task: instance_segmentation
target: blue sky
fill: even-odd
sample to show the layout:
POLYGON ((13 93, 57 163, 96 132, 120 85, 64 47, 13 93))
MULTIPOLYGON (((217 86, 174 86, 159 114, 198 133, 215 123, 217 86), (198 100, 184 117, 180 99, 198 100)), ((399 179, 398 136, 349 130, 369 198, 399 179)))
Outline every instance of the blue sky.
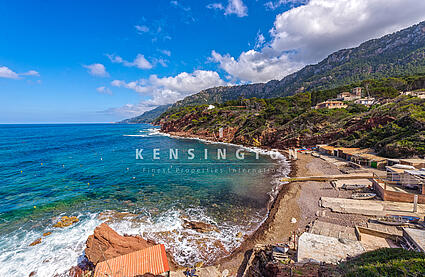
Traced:
MULTIPOLYGON (((389 16, 384 13, 376 14, 375 7, 365 0, 358 1, 350 0, 333 1, 327 0, 298 1, 294 0, 258 1, 237 0, 207 1, 142 1, 0 1, 0 119, 0 123, 111 122, 139 114, 160 104, 172 103, 202 89, 218 85, 232 85, 242 83, 263 82, 273 79, 279 79, 309 63, 316 62, 337 49, 354 46, 363 41, 411 25, 424 19, 424 1, 416 1, 399 16, 389 16), (353 22, 353 27, 346 28, 339 23, 345 20, 353 22), (358 15, 366 16, 366 20, 358 21, 358 15)), ((386 4, 388 9, 399 10, 402 2, 375 0, 381 6, 386 4)))

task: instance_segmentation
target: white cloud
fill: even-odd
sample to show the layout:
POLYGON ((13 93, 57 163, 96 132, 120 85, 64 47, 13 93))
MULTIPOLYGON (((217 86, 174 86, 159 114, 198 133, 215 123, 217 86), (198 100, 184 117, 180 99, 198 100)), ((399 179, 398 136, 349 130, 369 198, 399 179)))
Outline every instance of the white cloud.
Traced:
POLYGON ((22 73, 19 73, 19 74, 15 72, 9 68, 5 66, 0 66, 0 78, 17 79, 18 79, 22 76, 40 76, 39 72, 38 72, 34 70, 30 70, 26 72, 22 73))
POLYGON ((191 73, 183 72, 175 76, 165 77, 159 77, 156 75, 152 75, 147 79, 142 79, 130 82, 126 82, 121 80, 115 80, 111 82, 112 86, 131 89, 139 93, 151 96, 150 99, 142 101, 136 105, 128 104, 114 110, 115 112, 129 116, 138 115, 159 105, 170 104, 182 99, 187 96, 208 88, 218 86, 229 85, 221 79, 217 72, 201 70, 197 70, 191 73))
POLYGON ((267 9, 274 10, 282 6, 287 5, 291 7, 292 7, 295 5, 300 5, 305 4, 309 2, 309 0, 278 0, 276 1, 269 1, 264 4, 264 5, 267 9))
POLYGON ((158 51, 167 56, 171 56, 171 51, 170 50, 160 49, 158 51))
POLYGON ((248 9, 242 0, 229 0, 227 5, 226 7, 221 3, 212 3, 205 6, 209 9, 223 10, 224 11, 224 15, 229 15, 234 14, 238 16, 239 17, 244 17, 248 15, 248 9))
POLYGON ((140 69, 150 69, 153 67, 151 63, 145 58, 143 54, 137 54, 136 58, 131 62, 125 60, 121 57, 116 55, 111 54, 113 55, 108 54, 107 57, 114 63, 121 63, 125 66, 130 67, 136 67, 140 69))
POLYGON ((108 94, 111 95, 112 93, 112 92, 109 88, 102 86, 103 87, 99 87, 95 89, 100 93, 104 94, 108 94))
POLYGON ((149 27, 145 25, 135 25, 136 30, 141 33, 145 33, 149 32, 149 27))
POLYGON ((5 66, 0 66, 0 78, 19 79, 19 75, 7 67, 5 66))
POLYGON ((280 79, 286 75, 299 69, 306 64, 318 62, 333 52, 343 48, 354 47, 369 39, 374 38, 408 27, 425 19, 425 1, 421 0, 341 0, 337 1, 329 0, 312 0, 305 5, 297 7, 277 15, 273 27, 270 31, 272 40, 261 49, 242 52, 238 58, 234 58, 229 55, 222 55, 213 51, 211 59, 219 63, 220 67, 235 78, 253 82, 280 79))
POLYGON ((258 31, 255 44, 254 49, 258 49, 262 47, 263 46, 265 42, 265 38, 263 34, 259 32, 258 31))
POLYGON ((29 70, 28 72, 22 73, 18 75, 31 76, 40 76, 39 72, 38 72, 34 70, 29 70))
POLYGON ((222 3, 211 3, 206 6, 209 9, 222 10, 226 9, 225 8, 222 3))
POLYGON ((229 0, 228 4, 225 10, 225 15, 235 14, 239 17, 243 17, 248 15, 248 10, 242 0, 229 0))
POLYGON ((89 73, 90 74, 94 76, 103 77, 108 77, 109 75, 104 65, 99 63, 94 63, 96 64, 87 65, 83 65, 83 67, 87 68, 89 73))
POLYGON ((301 64, 290 60, 287 55, 274 56, 273 53, 259 52, 255 50, 250 50, 246 52, 242 52, 238 59, 233 58, 229 54, 225 55, 222 55, 212 50, 212 61, 218 62, 221 68, 231 75, 244 82, 265 82, 274 79, 280 79, 301 67, 301 64))

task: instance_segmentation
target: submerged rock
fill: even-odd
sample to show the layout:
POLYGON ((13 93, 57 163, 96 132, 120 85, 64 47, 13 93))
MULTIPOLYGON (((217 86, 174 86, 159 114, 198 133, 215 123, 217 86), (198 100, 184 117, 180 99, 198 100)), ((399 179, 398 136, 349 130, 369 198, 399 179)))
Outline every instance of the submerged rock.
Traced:
POLYGON ((123 255, 146 248, 155 245, 152 243, 147 241, 140 237, 136 236, 121 236, 106 224, 102 223, 100 226, 96 227, 93 235, 90 235, 86 242, 86 247, 85 254, 89 261, 94 265, 105 260, 123 255))
POLYGON ((29 246, 34 246, 42 242, 42 240, 43 239, 39 238, 37 239, 30 244, 29 246))
POLYGON ((192 229, 199 232, 204 233, 214 231, 219 232, 218 228, 215 226, 214 225, 198 221, 189 221, 185 219, 182 220, 184 221, 183 226, 186 228, 192 229))
POLYGON ((60 221, 59 221, 55 224, 52 226, 58 228, 62 228, 67 227, 79 221, 79 219, 75 216, 67 217, 69 216, 63 216, 60 221))

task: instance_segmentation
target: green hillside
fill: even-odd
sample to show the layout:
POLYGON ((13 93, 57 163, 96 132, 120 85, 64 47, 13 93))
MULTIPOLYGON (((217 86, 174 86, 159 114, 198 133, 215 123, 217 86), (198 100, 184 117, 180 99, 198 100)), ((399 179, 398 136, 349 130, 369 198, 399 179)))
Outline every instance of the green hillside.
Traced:
POLYGON ((425 99, 407 96, 401 96, 399 91, 410 87, 414 84, 424 84, 425 76, 413 76, 401 78, 388 78, 366 81, 333 89, 298 93, 292 96, 278 98, 264 99, 253 98, 233 100, 220 104, 216 104, 216 108, 209 110, 206 105, 190 106, 169 110, 156 120, 156 124, 160 124, 165 132, 185 132, 192 135, 197 135, 214 138, 218 136, 218 129, 223 128, 226 134, 225 141, 247 145, 254 145, 258 143, 264 146, 279 148, 311 146, 324 143, 331 143, 335 145, 351 147, 368 147, 383 155, 390 157, 398 157, 420 155, 425 155, 425 99), (370 107, 348 102, 348 107, 343 109, 314 109, 313 106, 320 101, 335 97, 338 93, 358 85, 366 86, 368 94, 375 97, 381 103, 370 107))

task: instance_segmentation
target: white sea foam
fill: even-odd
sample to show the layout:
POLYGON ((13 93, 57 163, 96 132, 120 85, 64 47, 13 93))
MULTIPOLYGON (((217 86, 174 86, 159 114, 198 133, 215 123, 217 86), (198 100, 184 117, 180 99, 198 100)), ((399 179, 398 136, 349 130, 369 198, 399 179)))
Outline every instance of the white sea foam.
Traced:
POLYGON ((139 134, 135 135, 135 134, 124 135, 122 136, 133 137, 144 137, 161 136, 169 136, 168 134, 162 133, 161 133, 159 128, 148 128, 150 129, 145 129, 138 131, 143 134, 139 134))
MULTIPOLYGON (((170 210, 157 217, 147 216, 142 222, 130 217, 108 224, 120 234, 140 235, 144 238, 163 244, 179 265, 192 266, 198 261, 210 262, 219 256, 228 254, 242 243, 242 238, 236 238, 236 233, 249 234, 252 230, 225 223, 219 224, 212 219, 201 208, 184 210, 170 210), (199 221, 211 224, 217 227, 219 232, 214 231, 203 233, 183 227, 183 215, 190 221, 199 221)), ((83 255, 87 238, 93 233, 94 229, 104 221, 99 218, 97 214, 79 215, 80 222, 65 228, 54 228, 51 235, 45 237, 41 234, 47 230, 36 231, 19 229, 12 234, 1 237, 0 248, 0 276, 16 277, 27 276, 32 272, 36 272, 36 277, 55 276, 53 275, 64 276, 71 267, 76 266, 79 259, 83 255), (43 242, 34 246, 28 244, 41 237, 43 242)))
POLYGON ((16 277, 28 276, 32 271, 36 272, 36 276, 44 277, 64 274, 73 266, 77 265, 78 258, 82 255, 88 235, 92 233, 95 227, 101 223, 96 219, 96 215, 93 214, 82 217, 80 214, 81 221, 69 227, 63 228, 55 228, 50 236, 42 237, 43 231, 26 230, 20 229, 10 234, 0 238, 0 276, 18 276, 16 277), (43 242, 34 246, 28 246, 34 241, 41 237, 43 242))

